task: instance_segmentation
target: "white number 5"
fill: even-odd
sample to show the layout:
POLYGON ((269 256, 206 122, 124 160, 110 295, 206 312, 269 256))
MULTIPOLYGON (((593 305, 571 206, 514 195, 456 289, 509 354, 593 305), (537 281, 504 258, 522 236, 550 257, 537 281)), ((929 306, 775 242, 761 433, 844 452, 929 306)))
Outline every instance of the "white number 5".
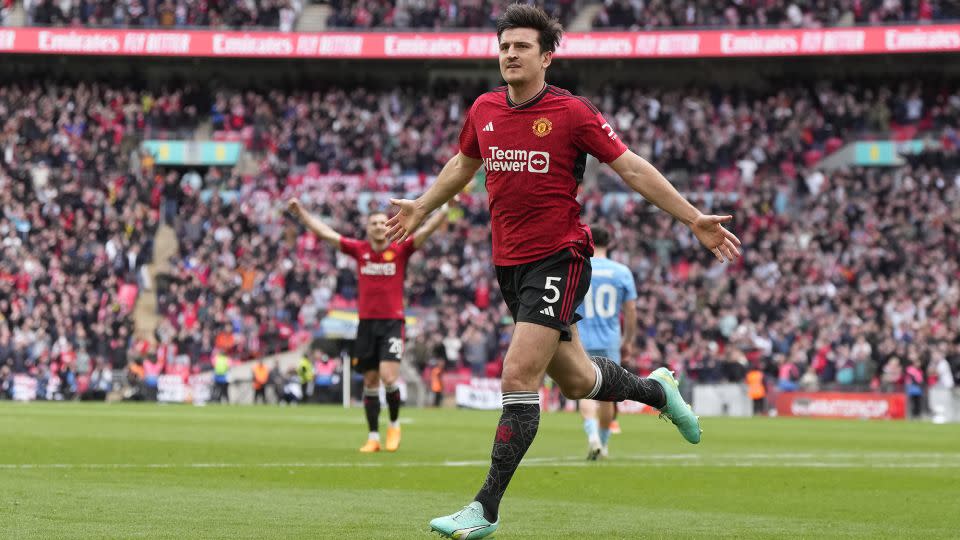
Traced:
POLYGON ((551 304, 557 302, 560 297, 560 292, 558 288, 551 283, 561 281, 561 277, 546 277, 545 289, 553 292, 553 298, 548 298, 546 294, 542 297, 544 301, 551 304))

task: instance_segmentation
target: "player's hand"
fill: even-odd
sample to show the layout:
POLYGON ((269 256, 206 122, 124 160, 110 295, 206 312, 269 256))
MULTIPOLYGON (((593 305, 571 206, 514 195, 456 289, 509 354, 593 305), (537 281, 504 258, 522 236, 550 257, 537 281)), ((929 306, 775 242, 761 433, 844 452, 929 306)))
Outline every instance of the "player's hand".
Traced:
POLYGON ((287 207, 289 213, 298 219, 302 218, 304 210, 300 202, 297 198, 292 198, 288 200, 287 207))
POLYGON ((416 201, 404 199, 390 199, 390 203, 399 207, 398 212, 385 223, 388 229, 387 236, 392 242, 401 242, 404 240, 417 229, 425 218, 425 214, 416 201))
POLYGON ((621 355, 621 359, 625 361, 627 359, 632 357, 634 348, 632 343, 626 342, 621 344, 620 351, 621 355))
POLYGON ((701 243, 715 255, 719 261, 724 262, 732 261, 741 255, 738 248, 742 245, 740 240, 732 233, 724 228, 722 224, 732 220, 734 216, 728 215, 723 216, 711 215, 700 215, 689 227, 701 243))

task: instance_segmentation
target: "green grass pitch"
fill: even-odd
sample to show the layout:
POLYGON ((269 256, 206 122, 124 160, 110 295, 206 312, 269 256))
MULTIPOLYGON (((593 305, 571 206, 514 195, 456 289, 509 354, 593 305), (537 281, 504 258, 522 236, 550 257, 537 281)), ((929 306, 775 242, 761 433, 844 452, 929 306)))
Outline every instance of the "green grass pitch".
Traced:
MULTIPOLYGON (((430 518, 457 510, 471 499, 485 476, 497 412, 404 409, 403 444, 397 454, 360 455, 356 450, 366 437, 362 410, 331 407, 199 407, 149 404, 0 403, 0 539, 103 538, 285 538, 388 539, 427 538, 430 518)), ((623 434, 613 436, 609 461, 585 463, 586 446, 578 415, 554 412, 543 416, 538 436, 501 505, 500 539, 597 538, 960 538, 960 425, 896 422, 834 421, 791 419, 704 419, 704 440, 698 447, 685 443, 673 427, 650 416, 622 416, 623 434)))

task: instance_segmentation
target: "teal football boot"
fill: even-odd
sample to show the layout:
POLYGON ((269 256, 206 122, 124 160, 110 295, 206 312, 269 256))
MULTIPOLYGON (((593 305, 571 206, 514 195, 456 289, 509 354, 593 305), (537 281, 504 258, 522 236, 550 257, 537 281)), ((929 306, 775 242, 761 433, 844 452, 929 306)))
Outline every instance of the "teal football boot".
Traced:
POLYGON ((483 505, 478 501, 474 501, 459 511, 453 514, 433 519, 430 523, 431 531, 439 533, 443 537, 459 540, 463 540, 484 538, 494 533, 499 528, 499 518, 494 524, 485 519, 483 505))
POLYGON ((685 402, 680 394, 677 381, 674 377, 672 372, 662 367, 650 373, 650 378, 656 380, 663 388, 666 398, 666 404, 660 411, 660 417, 668 419, 677 427, 683 437, 692 444, 698 444, 701 439, 701 430, 698 417, 694 414, 690 405, 685 402))

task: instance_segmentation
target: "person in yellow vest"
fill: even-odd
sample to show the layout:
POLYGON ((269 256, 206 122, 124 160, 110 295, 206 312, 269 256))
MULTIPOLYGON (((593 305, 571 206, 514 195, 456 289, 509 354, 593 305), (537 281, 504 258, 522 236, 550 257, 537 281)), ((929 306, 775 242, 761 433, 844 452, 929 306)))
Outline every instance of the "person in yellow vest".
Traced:
POLYGON ((314 367, 312 362, 309 357, 305 354, 301 359, 298 365, 297 370, 300 381, 302 392, 302 402, 308 402, 311 394, 310 387, 314 379, 314 367))
POLYGON ((216 351, 214 358, 214 380, 215 384, 213 397, 211 401, 221 403, 225 400, 229 405, 229 384, 228 375, 230 364, 230 358, 222 351, 216 351))
POLYGON ((255 393, 254 398, 254 403, 255 405, 259 397, 263 404, 266 404, 265 389, 270 378, 270 370, 264 363, 261 357, 252 368, 253 376, 253 385, 255 393))
POLYGON ((754 368, 746 374, 746 381, 748 388, 748 394, 753 403, 753 411, 754 415, 760 415, 764 414, 766 406, 765 402, 766 392, 764 381, 764 374, 759 368, 754 368))

